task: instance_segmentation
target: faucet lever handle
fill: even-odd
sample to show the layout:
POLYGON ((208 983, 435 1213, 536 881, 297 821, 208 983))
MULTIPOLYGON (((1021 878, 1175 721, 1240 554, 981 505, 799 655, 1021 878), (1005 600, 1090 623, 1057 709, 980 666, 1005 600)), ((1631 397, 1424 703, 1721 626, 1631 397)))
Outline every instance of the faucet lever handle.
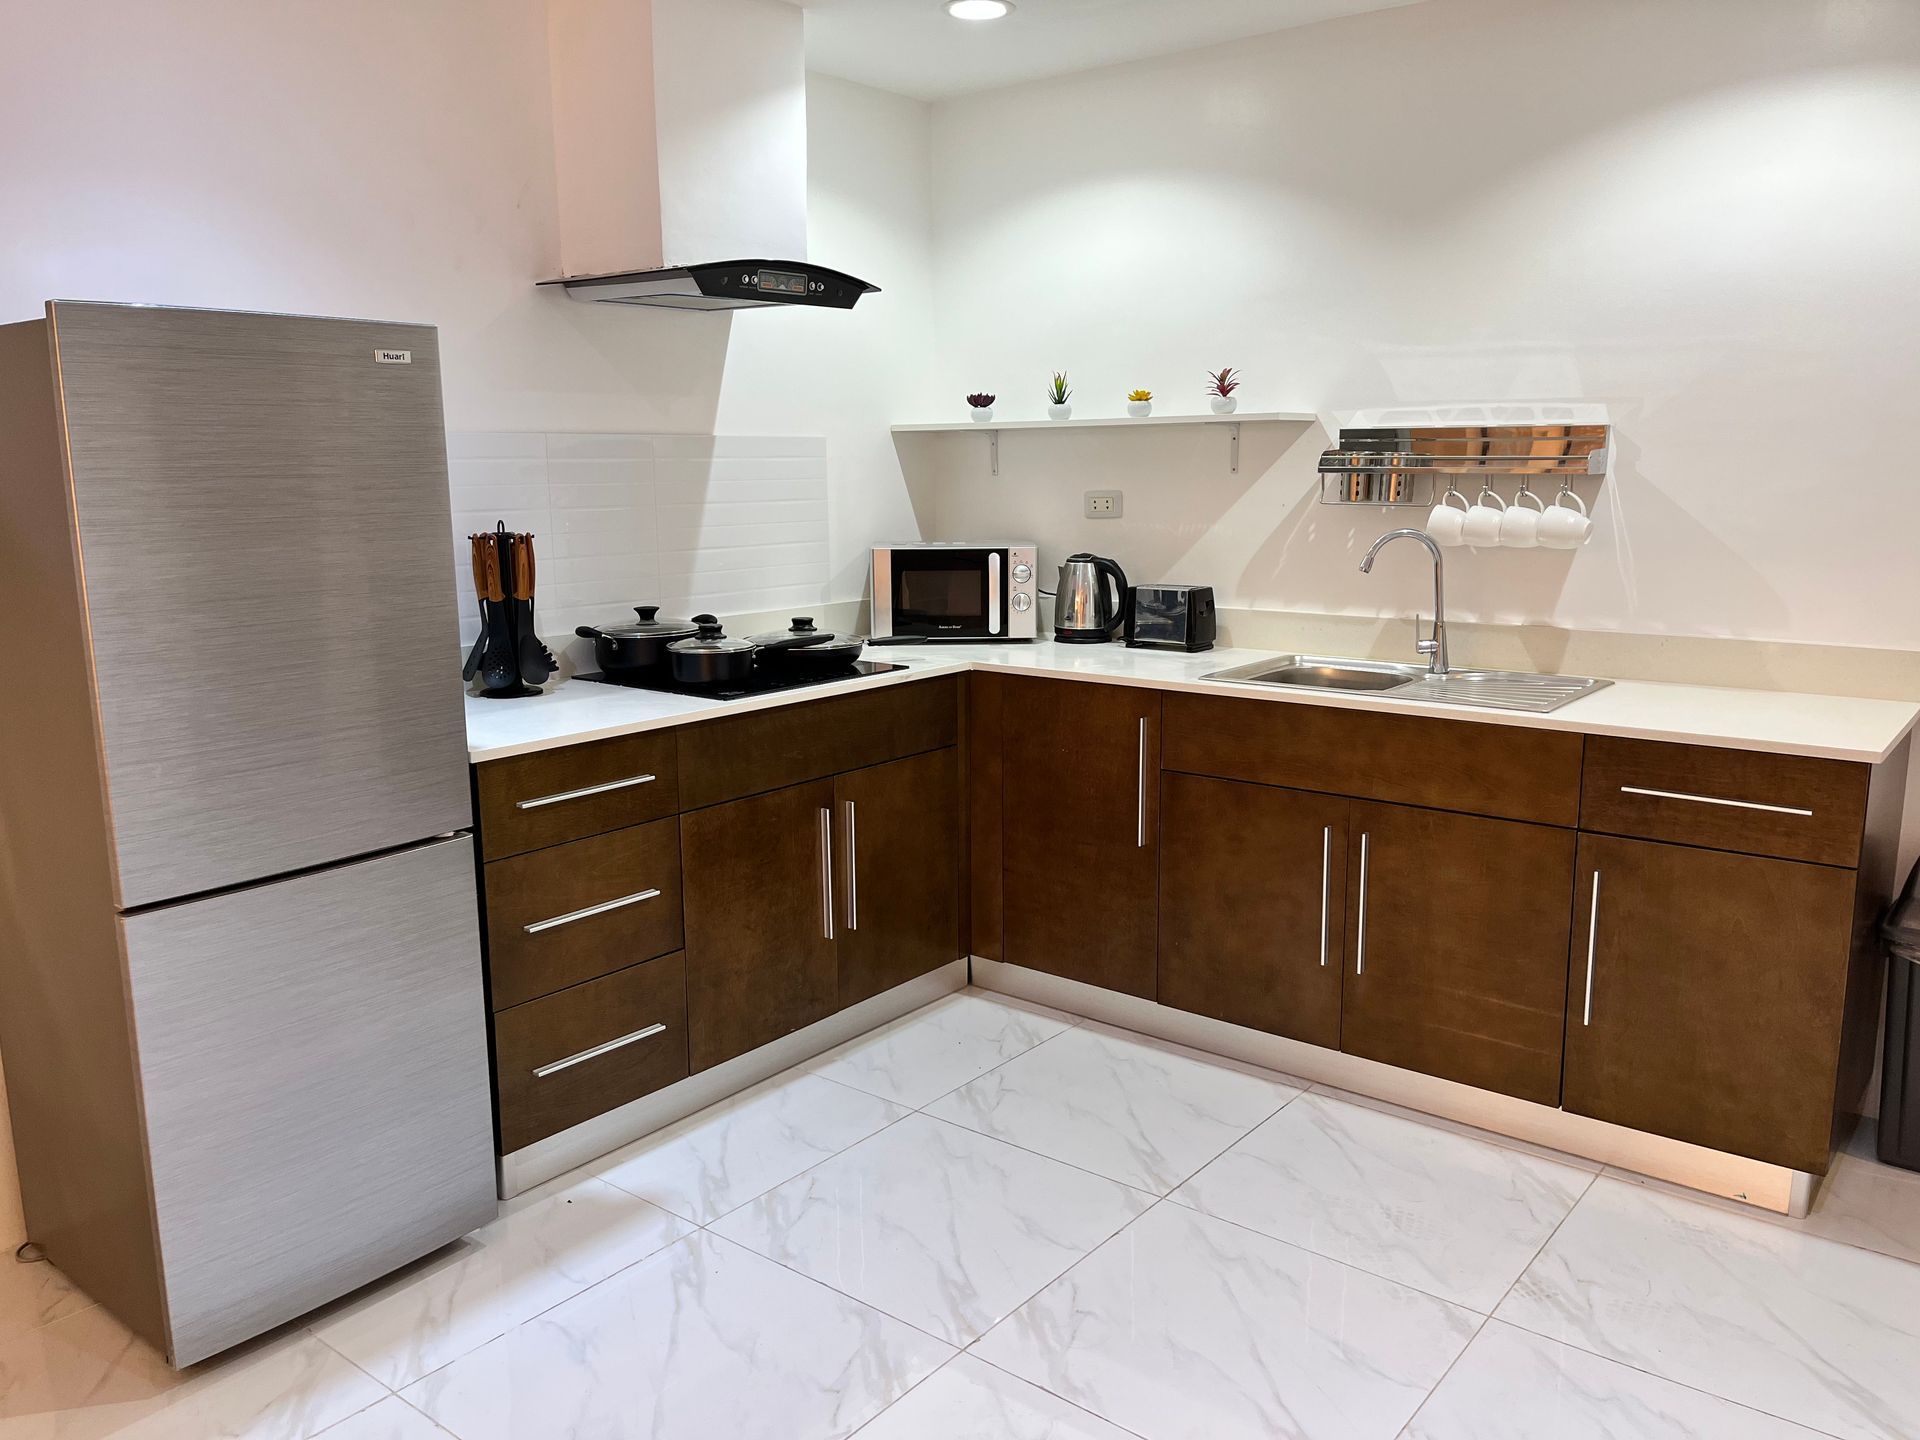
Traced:
POLYGON ((1415 645, 1416 653, 1423 655, 1431 655, 1437 652, 1439 647, 1439 641, 1436 633, 1429 638, 1420 638, 1424 617, 1420 612, 1416 611, 1414 622, 1416 633, 1416 640, 1415 645))

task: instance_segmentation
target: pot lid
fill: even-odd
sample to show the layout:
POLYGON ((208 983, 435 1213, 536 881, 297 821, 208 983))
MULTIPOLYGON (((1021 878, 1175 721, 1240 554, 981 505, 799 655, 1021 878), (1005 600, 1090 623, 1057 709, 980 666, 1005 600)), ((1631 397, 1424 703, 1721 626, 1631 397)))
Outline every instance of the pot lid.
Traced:
POLYGON ((864 637, 820 630, 815 627, 812 617, 794 617, 789 630, 752 635, 749 640, 760 648, 770 650, 804 650, 837 653, 863 648, 865 642, 864 637))
POLYGON ((623 639, 651 638, 671 640, 695 635, 698 627, 694 621, 675 619, 658 619, 659 605, 644 605, 635 607, 637 622, 597 627, 605 636, 623 639))
POLYGON ((696 616, 697 629, 692 637, 673 641, 667 648, 672 652, 683 654, 727 654, 753 651, 758 647, 750 640, 726 637, 720 623, 713 616, 696 616))

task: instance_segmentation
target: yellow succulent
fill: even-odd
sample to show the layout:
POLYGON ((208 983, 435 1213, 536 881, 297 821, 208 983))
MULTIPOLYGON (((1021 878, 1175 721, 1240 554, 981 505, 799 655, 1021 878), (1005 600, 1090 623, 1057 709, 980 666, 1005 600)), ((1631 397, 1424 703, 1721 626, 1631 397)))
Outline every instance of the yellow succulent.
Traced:
POLYGON ((1137 389, 1129 392, 1127 397, 1130 402, 1150 402, 1153 397, 1151 390, 1137 389))

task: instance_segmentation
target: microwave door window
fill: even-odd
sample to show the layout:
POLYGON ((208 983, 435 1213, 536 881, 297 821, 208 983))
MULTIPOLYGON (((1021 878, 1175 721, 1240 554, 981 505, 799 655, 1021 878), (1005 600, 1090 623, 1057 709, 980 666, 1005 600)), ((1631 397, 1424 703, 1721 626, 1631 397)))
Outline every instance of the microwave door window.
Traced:
POLYGON ((978 564, 952 565, 902 565, 896 555, 894 622, 898 632, 935 635, 952 633, 987 634, 985 567, 978 564))

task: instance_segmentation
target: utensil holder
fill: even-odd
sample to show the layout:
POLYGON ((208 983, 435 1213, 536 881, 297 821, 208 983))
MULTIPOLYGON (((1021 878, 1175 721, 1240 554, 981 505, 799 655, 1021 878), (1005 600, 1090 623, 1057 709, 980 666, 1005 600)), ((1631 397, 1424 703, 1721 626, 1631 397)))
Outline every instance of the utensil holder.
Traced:
MULTIPOLYGON (((541 687, 525 682, 520 663, 522 636, 531 636, 539 644, 534 624, 534 606, 531 597, 523 600, 512 598, 511 536, 502 520, 485 542, 496 547, 498 573, 505 578, 506 599, 496 602, 482 597, 479 604, 483 631, 476 647, 484 660, 474 676, 477 697, 496 699, 524 698, 542 693, 541 687), (489 683, 484 656, 505 656, 510 679, 504 683, 489 683)), ((549 653, 540 647, 550 672, 556 668, 549 653)))

